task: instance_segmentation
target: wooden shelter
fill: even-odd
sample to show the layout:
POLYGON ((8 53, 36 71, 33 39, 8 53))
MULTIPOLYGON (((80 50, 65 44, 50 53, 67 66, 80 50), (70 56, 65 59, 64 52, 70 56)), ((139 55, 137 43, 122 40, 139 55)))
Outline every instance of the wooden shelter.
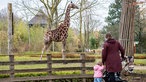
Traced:
POLYGON ((29 27, 36 25, 39 25, 44 28, 45 27, 46 27, 48 23, 47 22, 47 17, 43 11, 41 10, 39 10, 37 14, 28 22, 29 27))

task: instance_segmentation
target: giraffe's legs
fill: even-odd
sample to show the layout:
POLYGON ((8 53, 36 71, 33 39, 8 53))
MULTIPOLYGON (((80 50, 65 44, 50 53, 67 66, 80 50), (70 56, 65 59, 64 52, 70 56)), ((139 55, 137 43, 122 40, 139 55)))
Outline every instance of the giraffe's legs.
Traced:
POLYGON ((42 48, 42 53, 40 59, 41 61, 42 59, 42 55, 43 55, 45 51, 47 51, 51 43, 52 42, 47 42, 46 44, 45 42, 43 49, 42 48))
POLYGON ((44 45, 43 50, 42 48, 42 53, 40 59, 41 60, 42 60, 42 56, 47 49, 48 49, 48 45, 44 45))
POLYGON ((65 53, 66 41, 63 41, 62 44, 62 58, 64 61, 66 57, 64 51, 65 53))

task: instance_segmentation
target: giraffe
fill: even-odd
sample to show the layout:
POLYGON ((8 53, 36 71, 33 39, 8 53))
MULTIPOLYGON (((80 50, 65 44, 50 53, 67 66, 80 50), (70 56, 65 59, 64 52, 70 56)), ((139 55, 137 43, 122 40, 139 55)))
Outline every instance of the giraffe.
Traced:
POLYGON ((42 61, 42 56, 44 53, 49 47, 52 42, 52 41, 57 42, 62 42, 62 54, 64 54, 66 44, 66 40, 68 36, 68 29, 70 25, 70 12, 71 8, 74 9, 78 9, 78 8, 75 4, 71 2, 67 7, 65 15, 65 19, 64 19, 63 23, 60 24, 56 29, 52 30, 46 32, 44 36, 44 46, 42 50, 41 59, 42 61))

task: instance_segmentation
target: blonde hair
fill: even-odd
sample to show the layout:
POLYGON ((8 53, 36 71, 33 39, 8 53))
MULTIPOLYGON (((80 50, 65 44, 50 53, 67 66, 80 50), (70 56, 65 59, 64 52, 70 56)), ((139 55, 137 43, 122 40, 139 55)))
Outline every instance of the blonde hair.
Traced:
POLYGON ((103 62, 99 61, 98 60, 97 65, 102 65, 102 63, 103 62))

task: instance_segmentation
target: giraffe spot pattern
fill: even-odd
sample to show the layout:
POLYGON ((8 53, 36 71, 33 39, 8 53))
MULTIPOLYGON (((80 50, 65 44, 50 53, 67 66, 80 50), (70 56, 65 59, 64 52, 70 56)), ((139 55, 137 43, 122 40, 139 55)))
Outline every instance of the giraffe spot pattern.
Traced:
POLYGON ((61 24, 59 28, 55 29, 56 30, 48 31, 45 35, 45 40, 46 40, 49 41, 47 40, 57 41, 57 42, 65 40, 68 36, 67 30, 68 32, 68 27, 65 25, 61 24))

